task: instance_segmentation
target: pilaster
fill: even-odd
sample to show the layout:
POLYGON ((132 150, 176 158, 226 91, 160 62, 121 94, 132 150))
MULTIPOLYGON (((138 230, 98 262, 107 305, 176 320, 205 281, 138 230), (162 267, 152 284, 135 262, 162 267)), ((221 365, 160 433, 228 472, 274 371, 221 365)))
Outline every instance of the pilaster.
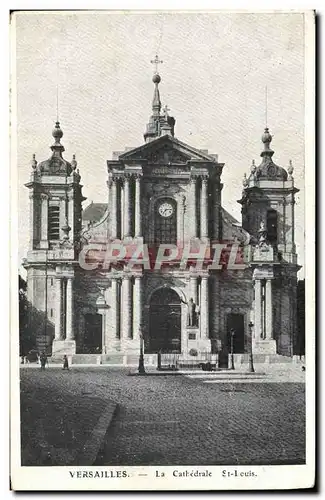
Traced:
POLYGON ((190 220, 188 221, 189 233, 190 238, 196 238, 198 233, 197 214, 197 178, 193 175, 190 180, 190 208, 188 216, 190 217, 190 220))
POLYGON ((122 340, 124 341, 132 338, 132 283, 130 275, 124 275, 122 282, 122 300, 121 309, 122 331, 122 340))
POLYGON ((133 340, 139 340, 139 334, 142 323, 142 276, 135 276, 134 280, 133 295, 133 340))
POLYGON ((142 235, 141 213, 141 176, 137 174, 135 177, 135 237, 139 239, 142 235))
POLYGON ((205 339, 209 339, 209 303, 208 276, 201 276, 201 295, 200 310, 201 334, 201 338, 205 339))
POLYGON ((72 278, 67 278, 66 299, 66 339, 69 340, 73 340, 75 339, 74 335, 73 322, 73 288, 72 284, 73 282, 72 278))
POLYGON ((48 195, 46 194, 41 194, 41 235, 40 248, 45 249, 49 248, 48 247, 48 195))
POLYGON ((111 236, 112 240, 117 238, 117 179, 113 177, 112 181, 111 190, 111 215, 110 220, 111 236))
POLYGON ((201 239, 205 239, 208 238, 208 177, 206 176, 202 176, 201 192, 200 209, 200 223, 201 235, 201 239))

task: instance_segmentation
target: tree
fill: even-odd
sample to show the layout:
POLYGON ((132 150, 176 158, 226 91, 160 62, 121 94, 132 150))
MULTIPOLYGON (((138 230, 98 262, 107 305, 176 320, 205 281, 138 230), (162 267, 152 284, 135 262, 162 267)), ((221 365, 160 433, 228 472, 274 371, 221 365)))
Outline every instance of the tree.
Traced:
POLYGON ((19 346, 20 356, 25 356, 32 349, 36 349, 36 340, 35 336, 31 330, 29 322, 29 315, 30 305, 27 299, 27 284, 25 280, 19 275, 19 346))

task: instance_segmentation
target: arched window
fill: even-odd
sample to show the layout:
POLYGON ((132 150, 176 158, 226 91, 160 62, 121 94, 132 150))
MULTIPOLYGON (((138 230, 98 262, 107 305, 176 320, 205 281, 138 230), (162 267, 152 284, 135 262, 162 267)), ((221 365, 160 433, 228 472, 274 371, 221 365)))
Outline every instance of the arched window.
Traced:
POLYGON ((278 236, 278 215, 276 210, 270 209, 267 213, 267 233, 268 241, 272 244, 277 244, 278 236))
POLYGON ((156 202, 154 215, 155 221, 155 233, 154 240, 155 244, 177 244, 177 205, 174 199, 168 198, 164 198, 160 199, 156 202))

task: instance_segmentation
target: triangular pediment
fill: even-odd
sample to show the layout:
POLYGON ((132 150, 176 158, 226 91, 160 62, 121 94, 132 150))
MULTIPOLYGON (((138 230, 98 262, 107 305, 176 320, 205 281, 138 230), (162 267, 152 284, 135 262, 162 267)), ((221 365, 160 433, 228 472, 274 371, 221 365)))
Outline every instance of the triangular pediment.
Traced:
POLYGON ((158 138, 137 148, 127 151, 119 156, 119 160, 126 161, 146 160, 150 163, 162 163, 166 164, 170 163, 177 164, 183 164, 189 161, 210 162, 216 162, 216 158, 213 156, 192 147, 171 136, 167 135, 158 138))

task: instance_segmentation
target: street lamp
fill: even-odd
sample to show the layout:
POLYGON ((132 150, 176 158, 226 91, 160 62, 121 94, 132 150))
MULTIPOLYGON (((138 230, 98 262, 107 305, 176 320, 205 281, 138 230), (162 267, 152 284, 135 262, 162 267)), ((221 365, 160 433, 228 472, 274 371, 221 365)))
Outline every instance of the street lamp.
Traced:
POLYGON ((142 375, 146 373, 145 371, 144 362, 143 343, 143 335, 141 330, 139 335, 140 339, 140 351, 139 358, 138 373, 142 375))
POLYGON ((254 325, 251 320, 248 326, 250 333, 250 341, 249 360, 249 372, 253 373, 255 372, 253 362, 253 343, 252 330, 254 325))
POLYGON ((230 331, 230 338, 231 346, 230 344, 231 350, 231 370, 233 370, 235 369, 234 362, 234 338, 235 332, 232 328, 230 331))

